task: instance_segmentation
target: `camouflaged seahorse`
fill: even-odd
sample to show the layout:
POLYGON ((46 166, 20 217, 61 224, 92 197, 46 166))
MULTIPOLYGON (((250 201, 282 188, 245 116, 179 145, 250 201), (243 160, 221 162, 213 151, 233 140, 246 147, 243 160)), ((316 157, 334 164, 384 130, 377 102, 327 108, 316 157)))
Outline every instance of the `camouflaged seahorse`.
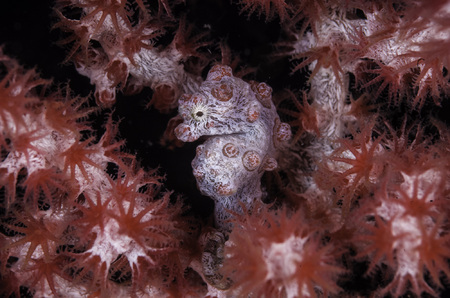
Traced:
POLYGON ((225 221, 231 216, 227 210, 241 211, 240 201, 250 210, 255 200, 260 199, 262 195, 260 180, 265 171, 271 171, 277 168, 277 148, 291 137, 290 125, 281 122, 272 101, 272 89, 265 83, 252 82, 248 83, 239 78, 233 76, 230 66, 216 65, 209 72, 206 80, 201 85, 197 93, 184 95, 179 99, 179 114, 184 122, 176 127, 175 134, 181 141, 192 142, 203 136, 209 136, 205 142, 197 147, 197 153, 195 158, 192 162, 193 172, 201 192, 215 200, 215 214, 217 229, 228 230, 231 225, 225 221))

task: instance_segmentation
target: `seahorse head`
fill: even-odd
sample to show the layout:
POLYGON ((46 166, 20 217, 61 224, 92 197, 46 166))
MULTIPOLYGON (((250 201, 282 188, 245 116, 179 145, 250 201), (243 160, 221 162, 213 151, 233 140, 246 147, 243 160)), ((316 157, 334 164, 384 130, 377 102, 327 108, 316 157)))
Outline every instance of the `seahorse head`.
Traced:
POLYGON ((230 67, 221 65, 216 65, 209 72, 207 78, 200 87, 197 93, 193 94, 185 94, 179 100, 179 114, 184 121, 175 130, 176 135, 181 141, 190 142, 197 140, 201 136, 224 135, 240 133, 247 131, 258 119, 261 113, 262 105, 252 89, 251 85, 240 79, 233 76, 230 67))

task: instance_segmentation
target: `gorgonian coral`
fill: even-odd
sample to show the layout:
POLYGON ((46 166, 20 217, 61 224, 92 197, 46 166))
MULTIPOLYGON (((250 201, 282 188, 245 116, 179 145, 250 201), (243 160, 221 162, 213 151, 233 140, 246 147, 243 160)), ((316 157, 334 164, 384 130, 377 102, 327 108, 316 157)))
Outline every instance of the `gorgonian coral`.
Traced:
POLYGON ((0 23, 5 50, 61 82, 71 81, 55 91, 50 83, 0 52, 0 296, 10 297, 117 297, 212 297, 401 296, 449 296, 450 158, 448 125, 450 0, 427 1, 245 0, 222 1, 140 0, 51 0, 24 3, 2 1, 0 23), (168 178, 166 184, 153 168, 159 165, 168 178), (175 200, 169 189, 184 195, 188 201, 175 200), (92 82, 92 96, 71 96, 88 93, 88 81, 92 82), (171 119, 162 113, 172 113, 179 106, 179 115, 171 119), (215 200, 215 226, 212 203, 199 192, 215 200), (59 41, 67 50, 48 46, 59 41), (34 37, 35 27, 46 34, 34 37), (54 7, 54 17, 50 22, 50 6, 54 7), (291 126, 295 135, 287 142, 291 126), (56 29, 49 36, 48 27, 56 29))

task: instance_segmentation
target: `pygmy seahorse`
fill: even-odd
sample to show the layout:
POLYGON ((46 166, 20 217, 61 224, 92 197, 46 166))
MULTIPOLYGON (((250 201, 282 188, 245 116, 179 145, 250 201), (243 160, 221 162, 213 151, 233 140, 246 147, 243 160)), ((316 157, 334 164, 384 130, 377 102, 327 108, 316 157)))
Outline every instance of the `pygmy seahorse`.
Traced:
POLYGON ((192 142, 203 136, 207 136, 207 140, 196 148, 196 156, 192 162, 193 171, 199 190, 204 194, 215 200, 215 216, 216 226, 219 230, 226 231, 232 228, 227 220, 230 216, 230 211, 241 212, 242 204, 250 211, 255 201, 261 198, 262 194, 260 181, 264 171, 271 171, 277 168, 277 149, 292 136, 289 124, 281 122, 272 101, 272 88, 264 83, 252 82, 248 83, 241 79, 233 76, 231 68, 223 65, 215 65, 209 72, 206 79, 195 94, 185 94, 179 100, 179 114, 184 121, 175 128, 176 137, 185 142, 192 142))

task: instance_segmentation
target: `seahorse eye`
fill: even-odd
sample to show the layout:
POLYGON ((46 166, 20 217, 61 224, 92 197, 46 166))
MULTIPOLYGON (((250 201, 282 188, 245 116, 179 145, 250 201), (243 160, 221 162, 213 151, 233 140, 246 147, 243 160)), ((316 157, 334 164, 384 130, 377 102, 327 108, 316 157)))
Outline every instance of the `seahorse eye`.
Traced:
POLYGON ((206 106, 202 104, 198 104, 194 106, 191 111, 191 117, 196 121, 203 121, 207 118, 207 114, 208 110, 206 106))

